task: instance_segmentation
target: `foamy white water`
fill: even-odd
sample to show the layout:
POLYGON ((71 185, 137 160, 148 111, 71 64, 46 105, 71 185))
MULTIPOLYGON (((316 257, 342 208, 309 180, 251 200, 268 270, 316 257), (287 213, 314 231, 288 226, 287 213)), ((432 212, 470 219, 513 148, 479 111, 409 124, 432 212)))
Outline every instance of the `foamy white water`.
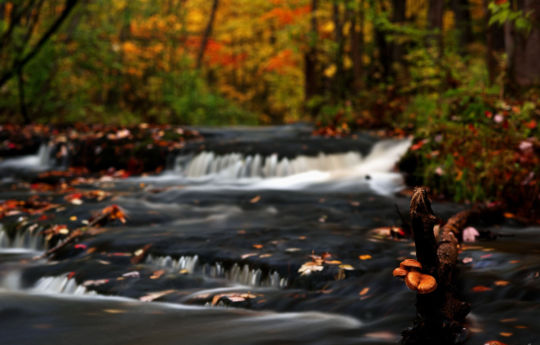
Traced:
POLYGON ((48 144, 44 143, 40 147, 37 153, 33 155, 30 155, 13 158, 9 158, 5 160, 0 162, 0 169, 17 169, 42 170, 46 170, 50 168, 53 164, 51 157, 51 153, 53 147, 48 144))
POLYGON ((407 151, 411 143, 409 139, 404 140, 383 140, 375 144, 369 154, 364 157, 361 153, 352 151, 338 154, 320 154, 316 156, 307 156, 301 155, 294 158, 278 158, 277 153, 266 157, 259 155, 244 155, 237 153, 218 155, 212 152, 205 151, 195 155, 182 155, 177 157, 174 168, 160 176, 148 179, 154 181, 178 181, 186 185, 186 189, 207 190, 221 190, 225 189, 244 190, 284 190, 331 191, 369 189, 383 195, 394 193, 404 187, 402 174, 393 171, 396 164, 407 151))
POLYGON ((199 273, 207 277, 215 279, 224 279, 237 284, 256 287, 265 287, 282 288, 286 287, 288 283, 287 279, 280 276, 277 271, 273 271, 266 274, 259 268, 252 268, 247 264, 241 265, 234 263, 228 270, 222 263, 218 262, 211 264, 200 264, 198 256, 182 256, 177 259, 167 256, 162 256, 154 257, 150 254, 146 261, 149 264, 160 266, 175 271, 184 271, 186 274, 199 273))
POLYGON ((13 253, 32 252, 36 252, 41 251, 45 249, 45 245, 43 237, 30 231, 26 229, 23 232, 17 231, 13 239, 9 238, 2 224, 0 224, 0 253, 13 253))

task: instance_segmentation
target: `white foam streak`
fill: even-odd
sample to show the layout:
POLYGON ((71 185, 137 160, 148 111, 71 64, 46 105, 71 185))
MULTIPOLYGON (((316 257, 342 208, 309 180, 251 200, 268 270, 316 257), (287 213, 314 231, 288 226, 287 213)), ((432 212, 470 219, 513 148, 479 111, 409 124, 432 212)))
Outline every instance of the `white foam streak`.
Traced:
POLYGON ((66 277, 68 276, 66 275, 59 276, 43 277, 38 280, 30 290, 30 292, 38 293, 43 294, 62 294, 80 296, 89 295, 93 296, 98 294, 94 291, 89 290, 85 287, 76 283, 75 279, 66 277))
MULTIPOLYGON (((292 159, 284 158, 280 160, 276 154, 265 157, 258 155, 246 156, 236 153, 224 155, 216 155, 211 152, 203 152, 193 157, 182 156, 178 157, 175 172, 176 176, 184 179, 188 189, 203 190, 229 189, 252 190, 295 190, 320 191, 363 190, 370 189, 380 194, 387 195, 398 191, 404 187, 404 182, 401 174, 393 171, 396 164, 409 148, 411 143, 409 139, 403 140, 383 140, 375 144, 370 153, 364 158, 357 152, 351 152, 340 154, 320 154, 314 157, 300 156, 292 159)), ((171 173, 165 175, 163 179, 171 179, 171 173)))
POLYGON ((15 252, 36 251, 40 251, 45 248, 45 244, 42 236, 35 234, 28 230, 25 230, 22 232, 17 231, 14 238, 10 240, 4 229, 2 224, 0 224, 0 252, 15 252))
POLYGON ((47 170, 53 165, 51 155, 53 147, 47 144, 41 144, 40 148, 36 154, 13 158, 9 158, 1 162, 0 163, 0 168, 9 169, 20 169, 43 170, 47 170))
POLYGON ((189 274, 198 273, 213 279, 224 279, 228 281, 246 286, 282 288, 286 287, 288 283, 287 279, 280 276, 277 271, 272 271, 265 274, 260 268, 251 268, 248 264, 240 265, 235 263, 227 270, 222 263, 218 262, 211 264, 200 264, 198 256, 182 256, 177 259, 168 256, 154 257, 150 254, 146 261, 149 264, 155 265, 175 271, 184 271, 181 273, 189 274))

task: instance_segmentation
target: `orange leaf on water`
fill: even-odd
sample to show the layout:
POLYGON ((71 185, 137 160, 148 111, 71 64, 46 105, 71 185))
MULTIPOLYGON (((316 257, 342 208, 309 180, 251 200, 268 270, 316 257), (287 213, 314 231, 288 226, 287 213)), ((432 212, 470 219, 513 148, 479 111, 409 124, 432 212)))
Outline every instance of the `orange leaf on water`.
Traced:
POLYGON ((472 289, 473 292, 483 292, 492 290, 492 288, 486 286, 480 285, 476 286, 475 285, 472 289))

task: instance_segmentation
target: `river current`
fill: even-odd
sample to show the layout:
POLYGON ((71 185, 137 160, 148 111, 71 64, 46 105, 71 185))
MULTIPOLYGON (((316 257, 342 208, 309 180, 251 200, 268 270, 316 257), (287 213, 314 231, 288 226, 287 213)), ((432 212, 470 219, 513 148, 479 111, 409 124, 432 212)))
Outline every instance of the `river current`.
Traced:
MULTIPOLYGON (((415 294, 392 276, 392 271, 405 257, 414 257, 413 241, 384 235, 387 228, 401 226, 399 212, 407 215, 409 199, 397 193, 405 187, 401 174, 393 167, 410 146, 410 140, 382 139, 363 134, 347 139, 310 138, 308 129, 298 125, 264 128, 199 129, 207 140, 189 145, 169 160, 168 170, 158 175, 90 180, 77 185, 78 191, 99 190, 109 194, 104 199, 70 203, 57 191, 35 191, 20 181, 18 173, 50 170, 46 146, 33 156, 0 161, 0 200, 25 200, 34 194, 60 206, 48 213, 53 224, 65 224, 70 230, 81 226, 89 216, 115 203, 126 212, 126 223, 114 222, 107 225, 102 233, 79 241, 53 259, 38 258, 51 245, 33 227, 40 215, 17 214, 0 219, 0 344, 327 344, 396 344, 402 331, 411 326, 415 317, 415 294), (304 266, 320 257, 323 264, 304 266), (143 251, 144 257, 139 263, 132 259, 143 251)), ((523 227, 509 218, 500 224, 473 224, 477 229, 491 232, 496 238, 465 244, 459 258, 462 297, 473 305, 468 318, 468 344, 481 344, 493 339, 508 344, 540 344, 540 227, 523 227)), ((434 202, 434 213, 444 218, 464 209, 465 205, 434 202)))

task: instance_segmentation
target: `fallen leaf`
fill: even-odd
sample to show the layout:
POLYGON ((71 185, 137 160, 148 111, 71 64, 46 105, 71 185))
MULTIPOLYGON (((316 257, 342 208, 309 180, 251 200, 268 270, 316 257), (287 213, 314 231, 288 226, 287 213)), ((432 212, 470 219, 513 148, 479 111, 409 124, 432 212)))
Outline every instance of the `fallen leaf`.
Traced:
POLYGON ((473 292, 483 292, 492 290, 492 288, 486 286, 480 285, 476 286, 475 285, 472 289, 473 292))
POLYGON ((103 311, 107 313, 114 314, 118 314, 126 312, 124 311, 126 310, 116 309, 104 309, 103 311))
POLYGON ((506 286, 510 284, 510 282, 502 280, 498 280, 497 282, 496 280, 494 284, 497 286, 506 286))
POLYGON ((253 204, 254 204, 260 201, 261 200, 261 196, 258 195, 256 196, 251 199, 250 200, 249 202, 253 204))
POLYGON ((254 243, 253 248, 259 249, 263 248, 263 245, 261 244, 255 244, 254 243))
POLYGON ((500 336, 509 337, 513 335, 513 333, 511 332, 501 332, 498 334, 502 335, 500 336))
POLYGON ((88 280, 84 282, 83 283, 82 285, 86 287, 91 286, 99 286, 105 284, 109 282, 109 279, 100 279, 98 280, 88 280))
POLYGON ((360 296, 364 296, 365 295, 369 292, 370 288, 368 287, 366 287, 362 289, 359 293, 360 296))
POLYGON ((131 278, 138 278, 140 277, 140 273, 137 271, 132 271, 130 272, 129 272, 122 274, 122 277, 131 278))
POLYGON ((471 257, 467 257, 463 258, 462 262, 465 264, 467 264, 473 262, 473 258, 471 257))
POLYGON ((368 254, 363 254, 365 255, 361 255, 357 257, 361 260, 368 260, 372 259, 372 256, 368 254))
POLYGON ((250 257, 258 255, 257 253, 246 253, 248 254, 243 254, 241 257, 241 259, 245 259, 250 257))
POLYGON ((354 270, 354 267, 350 265, 346 264, 343 264, 339 265, 339 268, 346 270, 354 270))
POLYGON ((321 265, 317 265, 317 263, 311 261, 303 264, 298 270, 299 273, 301 273, 301 275, 308 275, 312 273, 312 272, 321 271, 325 268, 321 265))
POLYGON ((290 253, 295 252, 301 251, 301 248, 298 248, 295 247, 291 248, 287 248, 285 251, 290 253))
POLYGON ((146 295, 139 298, 140 301, 146 302, 150 302, 160 298, 171 293, 175 291, 176 290, 171 289, 169 290, 168 290, 157 292, 150 293, 146 295))
POLYGON ((152 276, 150 276, 150 279, 159 279, 165 272, 165 270, 158 270, 153 272, 152 276))

